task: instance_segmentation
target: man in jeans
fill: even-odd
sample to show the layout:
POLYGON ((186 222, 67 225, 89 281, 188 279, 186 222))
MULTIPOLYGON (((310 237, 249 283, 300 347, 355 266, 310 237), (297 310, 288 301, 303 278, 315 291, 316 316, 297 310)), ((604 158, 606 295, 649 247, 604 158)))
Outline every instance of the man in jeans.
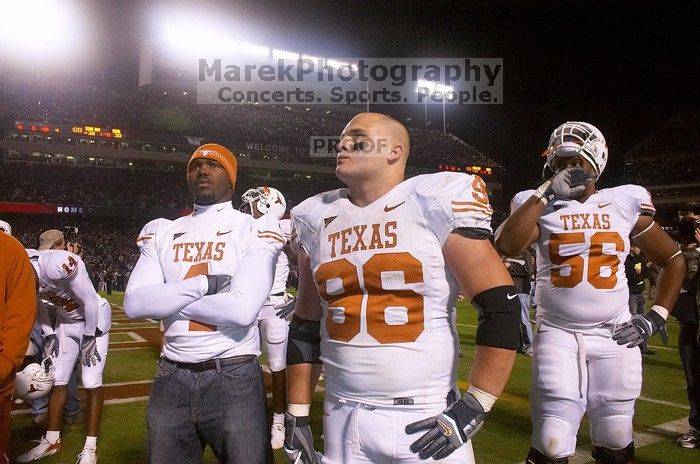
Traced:
POLYGON ((187 180, 195 202, 192 214, 173 221, 158 219, 146 224, 137 241, 142 251, 128 282, 124 303, 125 313, 132 318, 150 318, 162 320, 164 328, 164 341, 161 361, 152 386, 147 408, 148 460, 151 464, 188 464, 201 461, 205 444, 209 445, 219 462, 233 464, 264 464, 272 459, 262 371, 256 359, 261 350, 256 320, 273 284, 276 261, 285 241, 276 217, 267 214, 258 220, 233 209, 231 202, 235 186, 237 161, 234 155, 222 145, 207 144, 196 149, 187 167, 187 180))

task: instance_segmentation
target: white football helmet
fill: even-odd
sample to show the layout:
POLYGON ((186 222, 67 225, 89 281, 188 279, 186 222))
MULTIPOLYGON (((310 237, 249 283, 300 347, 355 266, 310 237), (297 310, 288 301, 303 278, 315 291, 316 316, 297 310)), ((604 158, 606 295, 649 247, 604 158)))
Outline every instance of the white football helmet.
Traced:
POLYGON ((601 131, 591 124, 584 122, 576 122, 574 121, 565 123, 556 128, 550 137, 549 145, 545 153, 547 154, 547 161, 546 166, 553 170, 553 162, 555 157, 569 157, 580 156, 587 160, 594 168, 596 172, 596 177, 599 178, 605 168, 608 158, 608 150, 606 142, 601 131))
POLYGON ((12 229, 9 223, 3 220, 0 220, 0 232, 2 232, 6 234, 11 236, 12 234, 12 229))
POLYGON ((15 397, 24 400, 31 401, 46 396, 50 391, 55 381, 54 367, 51 358, 45 358, 41 364, 35 363, 29 364, 21 371, 16 374, 15 389, 15 397))
POLYGON ((271 187, 262 186, 247 190, 241 197, 242 203, 241 210, 252 214, 256 211, 262 215, 271 214, 278 219, 282 219, 286 211, 286 201, 281 192, 276 189, 271 187))

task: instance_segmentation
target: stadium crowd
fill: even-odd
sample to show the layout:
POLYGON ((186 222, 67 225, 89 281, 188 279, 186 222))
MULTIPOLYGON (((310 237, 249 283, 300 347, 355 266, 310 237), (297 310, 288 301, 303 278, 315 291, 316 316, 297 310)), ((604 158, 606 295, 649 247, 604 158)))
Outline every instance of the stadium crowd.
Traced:
MULTIPOLYGON (((349 118, 348 114, 337 114, 317 109, 276 105, 239 104, 235 105, 198 105, 195 96, 186 92, 171 92, 142 88, 135 92, 126 92, 108 88, 56 82, 23 82, 6 80, 0 89, 0 120, 21 120, 78 125, 101 125, 105 127, 117 127, 128 131, 175 134, 210 138, 240 151, 249 143, 265 143, 309 149, 309 136, 338 136, 349 118)), ((439 163, 496 165, 493 161, 454 135, 420 128, 409 128, 412 141, 412 163, 423 166, 433 166, 439 163)))
MULTIPOLYGON (((26 203, 133 208, 183 209, 191 206, 192 198, 183 182, 186 166, 182 163, 176 164, 162 163, 145 166, 104 166, 97 164, 83 164, 25 161, 5 161, 0 172, 0 201, 26 203)), ((287 197, 290 207, 319 192, 340 187, 335 177, 325 176, 310 177, 295 175, 273 175, 270 171, 262 172, 242 169, 238 188, 239 192, 261 185, 272 185, 284 192, 287 197)))
POLYGON ((625 182, 633 183, 641 185, 664 185, 697 183, 700 179, 700 166, 697 161, 700 156, 700 114, 685 114, 672 118, 631 149, 625 156, 625 182))

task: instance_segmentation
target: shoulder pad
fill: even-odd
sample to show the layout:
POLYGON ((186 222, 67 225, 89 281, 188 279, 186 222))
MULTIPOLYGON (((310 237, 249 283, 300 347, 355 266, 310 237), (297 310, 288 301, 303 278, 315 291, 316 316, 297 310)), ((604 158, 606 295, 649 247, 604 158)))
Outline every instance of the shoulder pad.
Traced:
POLYGON ((84 267, 82 260, 79 256, 67 251, 61 250, 46 250, 40 252, 40 264, 44 269, 45 276, 52 281, 58 281, 67 279, 73 277, 78 271, 80 267, 84 267))

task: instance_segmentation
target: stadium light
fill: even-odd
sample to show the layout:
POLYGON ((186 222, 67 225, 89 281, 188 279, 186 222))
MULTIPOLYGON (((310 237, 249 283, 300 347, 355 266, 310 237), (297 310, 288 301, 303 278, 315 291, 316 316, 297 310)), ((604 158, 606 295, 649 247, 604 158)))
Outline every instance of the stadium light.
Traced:
MULTIPOLYGON (((23 1, 2 2, 2 26, 0 26, 0 58, 9 57, 16 59, 35 61, 37 76, 39 72, 39 64, 45 64, 47 60, 54 60, 61 63, 68 53, 78 57, 83 50, 85 41, 81 40, 83 33, 81 29, 85 23, 80 16, 80 12, 73 2, 58 2, 50 0, 27 0, 23 1)), ((0 60, 0 74, 2 74, 2 64, 0 60)))
MULTIPOLYGON (((445 104, 446 96, 454 91, 453 87, 437 83, 437 82, 419 79, 415 90, 420 93, 425 91, 426 89, 430 92, 425 97, 434 95, 441 96, 443 120, 443 133, 446 133, 446 109, 445 104)), ((424 100, 424 108, 425 128, 427 129, 428 122, 427 119, 427 97, 424 100)))
POLYGON ((253 44, 245 42, 241 42, 240 47, 241 53, 243 53, 251 55, 264 56, 266 57, 270 55, 270 49, 266 47, 253 44))
POLYGON ((313 61, 314 63, 318 63, 319 61, 323 61, 324 59, 320 57, 302 54, 302 59, 307 60, 313 61))
POLYGON ((277 49, 273 49, 272 54, 273 58, 287 60, 295 60, 299 59, 300 54, 284 50, 277 49))
POLYGON ((338 61, 339 60, 330 59, 326 59, 326 65, 330 66, 337 69, 344 67, 350 68, 351 67, 350 63, 338 61))

